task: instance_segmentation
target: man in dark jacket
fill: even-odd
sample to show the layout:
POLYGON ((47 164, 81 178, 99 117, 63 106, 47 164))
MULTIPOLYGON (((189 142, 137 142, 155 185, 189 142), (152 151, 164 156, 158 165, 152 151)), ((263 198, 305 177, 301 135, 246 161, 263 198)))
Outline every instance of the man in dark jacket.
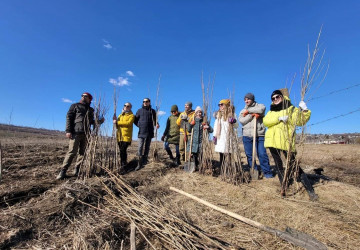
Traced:
MULTIPOLYGON (((68 152, 67 152, 60 172, 56 179, 60 180, 66 178, 66 172, 68 169, 77 153, 79 154, 76 162, 74 174, 76 177, 79 173, 80 166, 84 158, 84 155, 87 143, 87 136, 89 136, 91 131, 91 125, 95 125, 94 116, 94 109, 90 106, 92 99, 92 94, 86 92, 81 95, 80 102, 71 105, 67 113, 66 122, 66 137, 70 139, 68 152)), ((104 118, 98 121, 100 124, 104 122, 104 118)))
POLYGON ((144 98, 142 107, 136 112, 134 124, 139 128, 138 137, 139 141, 138 148, 138 156, 139 158, 138 165, 135 170, 139 170, 143 164, 147 164, 148 160, 148 153, 149 155, 151 141, 154 136, 154 127, 160 128, 156 120, 156 111, 151 108, 150 98, 144 98), (144 154, 143 152, 144 144, 145 145, 144 154))

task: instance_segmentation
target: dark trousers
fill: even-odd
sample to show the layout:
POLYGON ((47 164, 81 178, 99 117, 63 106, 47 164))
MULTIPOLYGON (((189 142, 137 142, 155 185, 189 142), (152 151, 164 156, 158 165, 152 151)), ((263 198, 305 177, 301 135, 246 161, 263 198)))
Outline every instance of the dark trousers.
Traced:
POLYGON ((220 155, 220 166, 222 166, 224 161, 227 156, 229 160, 231 157, 231 153, 219 153, 220 155))
POLYGON ((120 153, 121 164, 122 163, 127 164, 127 149, 130 144, 131 144, 130 142, 120 141, 118 142, 120 153))
MULTIPOLYGON (((274 148, 269 148, 270 151, 273 158, 275 162, 276 171, 277 171, 280 182, 281 183, 282 183, 284 176, 284 172, 283 163, 281 157, 281 151, 284 155, 286 159, 287 157, 288 151, 278 149, 274 148)), ((292 169, 296 167, 296 154, 295 152, 291 152, 289 164, 292 169)), ((300 181, 304 176, 302 175, 306 175, 302 169, 301 167, 298 167, 297 177, 297 181, 300 181)))
POLYGON ((138 150, 138 156, 141 156, 148 157, 149 152, 150 150, 150 146, 152 138, 153 137, 148 137, 144 138, 137 138, 139 139, 138 150), (144 153, 142 153, 143 151, 143 147, 144 149, 144 153), (144 147, 145 145, 145 149, 144 147))
MULTIPOLYGON (((276 170, 278 174, 279 180, 282 186, 284 177, 284 172, 283 163, 281 159, 281 151, 287 159, 287 157, 288 152, 287 151, 274 148, 269 148, 273 158, 274 158, 276 170)), ((307 177, 306 173, 303 171, 301 167, 298 167, 298 171, 296 174, 296 181, 299 182, 301 181, 305 188, 308 193, 311 200, 315 200, 317 199, 317 195, 315 193, 311 183, 307 177)), ((296 154, 295 152, 291 152, 290 158, 290 162, 289 163, 292 170, 296 167, 296 154)))

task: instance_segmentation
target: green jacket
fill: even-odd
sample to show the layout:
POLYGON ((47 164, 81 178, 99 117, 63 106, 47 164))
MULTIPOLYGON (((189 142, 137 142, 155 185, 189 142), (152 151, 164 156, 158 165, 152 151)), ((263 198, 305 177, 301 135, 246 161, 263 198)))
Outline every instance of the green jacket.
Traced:
MULTIPOLYGON (((310 118, 311 114, 311 110, 303 111, 299 110, 301 109, 291 106, 287 108, 279 111, 269 111, 266 115, 263 120, 264 125, 268 128, 265 134, 265 141, 264 146, 268 148, 270 147, 282 150, 287 150, 295 151, 295 132, 296 126, 302 126, 306 124, 310 118), (288 119, 286 123, 279 121, 279 117, 283 116, 288 116, 288 119)), ((287 97, 284 98, 288 99, 287 97)))
POLYGON ((180 129, 178 125, 177 124, 177 120, 179 116, 179 114, 175 115, 172 115, 168 118, 165 130, 163 135, 165 136, 165 141, 169 142, 171 144, 179 145, 180 135, 180 129))

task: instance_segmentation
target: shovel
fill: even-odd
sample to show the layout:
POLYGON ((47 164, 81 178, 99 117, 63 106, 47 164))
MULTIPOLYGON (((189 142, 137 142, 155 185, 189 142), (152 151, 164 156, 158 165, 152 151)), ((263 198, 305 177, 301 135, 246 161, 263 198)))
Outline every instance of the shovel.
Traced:
POLYGON ((189 157, 188 162, 185 163, 184 168, 185 171, 191 173, 195 171, 195 163, 193 162, 191 162, 192 145, 193 143, 193 129, 192 127, 191 134, 190 145, 190 149, 188 159, 189 157))
POLYGON ((254 124, 253 139, 252 159, 252 163, 250 171, 251 178, 254 180, 258 180, 259 176, 259 174, 258 170, 253 167, 255 167, 256 157, 256 134, 257 120, 255 115, 253 119, 254 120, 254 124))

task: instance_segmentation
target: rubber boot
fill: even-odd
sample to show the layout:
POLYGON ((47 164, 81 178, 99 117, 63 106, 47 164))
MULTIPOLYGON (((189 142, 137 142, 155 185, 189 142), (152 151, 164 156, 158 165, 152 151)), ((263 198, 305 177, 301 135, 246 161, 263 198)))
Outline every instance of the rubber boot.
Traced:
POLYGON ((66 178, 66 170, 61 170, 57 177, 56 176, 56 180, 62 180, 66 178))
POLYGON ((148 164, 148 156, 143 155, 142 160, 142 165, 144 165, 148 164))
POLYGON ((76 166, 74 170, 74 176, 77 177, 78 177, 80 168, 80 166, 76 166))
POLYGON ((304 186, 309 196, 309 198, 311 201, 315 201, 318 200, 318 195, 314 193, 316 192, 314 190, 312 186, 312 185, 307 177, 305 173, 302 173, 300 177, 301 178, 301 182, 304 186))
POLYGON ((170 149, 166 149, 166 151, 172 161, 173 160, 176 158, 174 158, 170 149))
POLYGON ((179 166, 180 165, 181 165, 180 155, 177 155, 174 161, 175 165, 179 166))

